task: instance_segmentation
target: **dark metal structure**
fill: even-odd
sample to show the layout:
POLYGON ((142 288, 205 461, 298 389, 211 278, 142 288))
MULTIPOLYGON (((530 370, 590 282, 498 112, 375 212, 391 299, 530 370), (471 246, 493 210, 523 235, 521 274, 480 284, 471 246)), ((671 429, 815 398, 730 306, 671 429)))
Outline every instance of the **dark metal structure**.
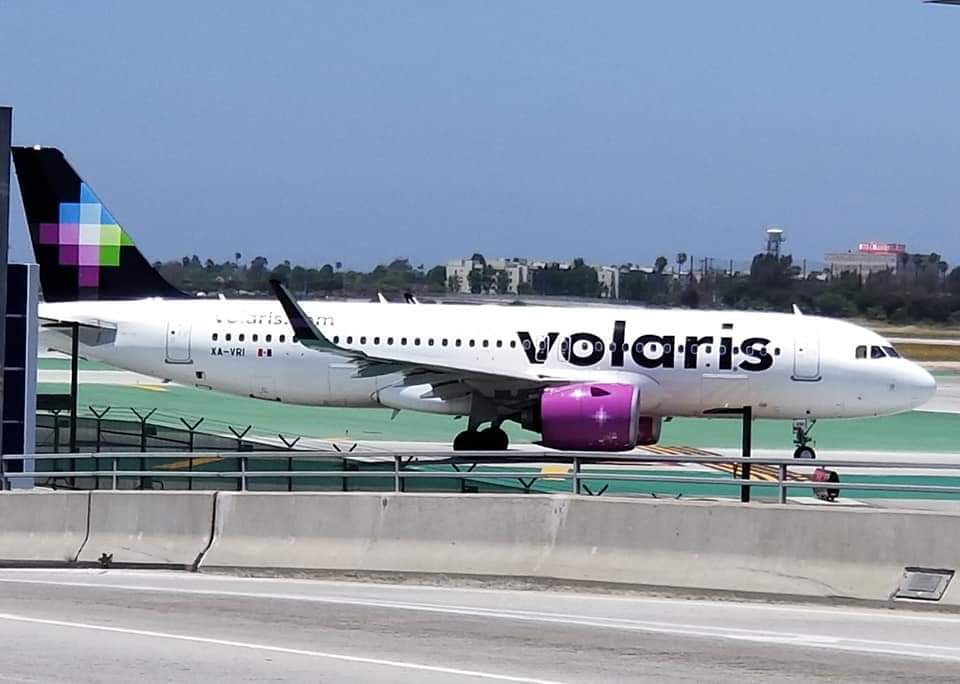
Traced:
MULTIPOLYGON (((0 106, 0 283, 6 291, 7 275, 10 172, 10 151, 12 124, 12 107, 0 106)), ((6 452, 3 427, 4 419, 5 357, 6 304, 7 294, 5 291, 0 298, 0 455, 6 452)))

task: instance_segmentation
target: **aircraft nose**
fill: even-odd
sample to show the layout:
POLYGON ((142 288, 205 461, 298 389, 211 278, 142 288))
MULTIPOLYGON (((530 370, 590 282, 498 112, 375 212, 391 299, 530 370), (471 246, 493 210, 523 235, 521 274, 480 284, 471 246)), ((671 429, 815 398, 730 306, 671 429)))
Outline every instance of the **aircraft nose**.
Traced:
POLYGON ((914 363, 909 364, 899 381, 901 387, 909 398, 911 408, 916 408, 923 405, 933 397, 936 391, 936 380, 927 370, 914 363))

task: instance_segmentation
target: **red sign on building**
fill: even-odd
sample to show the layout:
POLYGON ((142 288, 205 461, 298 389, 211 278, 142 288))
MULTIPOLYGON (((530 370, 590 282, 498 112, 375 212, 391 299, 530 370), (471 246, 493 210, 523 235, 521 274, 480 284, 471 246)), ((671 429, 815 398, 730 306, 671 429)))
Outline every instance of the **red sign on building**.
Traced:
POLYGON ((902 243, 895 243, 870 241, 859 243, 858 248, 859 252, 863 253, 884 254, 901 254, 906 252, 906 245, 902 243))

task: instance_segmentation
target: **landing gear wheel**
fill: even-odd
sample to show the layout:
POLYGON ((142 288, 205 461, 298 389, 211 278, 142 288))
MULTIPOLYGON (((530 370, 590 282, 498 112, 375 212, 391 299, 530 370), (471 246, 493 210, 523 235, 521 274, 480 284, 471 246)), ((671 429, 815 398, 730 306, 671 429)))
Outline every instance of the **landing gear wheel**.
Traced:
POLYGON ((453 451, 466 451, 477 450, 480 441, 479 437, 479 433, 473 430, 466 430, 459 433, 455 438, 453 442, 453 451))
POLYGON ((796 448, 793 455, 795 459, 813 460, 817 457, 815 451, 812 447, 804 445, 806 446, 800 446, 796 448))
POLYGON ((483 450, 500 451, 507 450, 509 443, 509 437, 501 427, 491 426, 479 432, 478 435, 483 450))

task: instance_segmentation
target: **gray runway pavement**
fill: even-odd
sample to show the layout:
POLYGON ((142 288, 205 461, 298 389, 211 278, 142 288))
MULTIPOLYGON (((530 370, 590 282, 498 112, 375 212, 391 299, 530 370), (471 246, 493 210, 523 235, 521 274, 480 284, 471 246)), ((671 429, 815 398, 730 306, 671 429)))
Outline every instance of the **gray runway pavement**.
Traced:
POLYGON ((0 682, 170 682, 174 681, 411 682, 490 681, 543 682, 662 681, 758 682, 955 681, 960 677, 960 616, 899 611, 567 593, 229 577, 155 572, 0 570, 0 682))

